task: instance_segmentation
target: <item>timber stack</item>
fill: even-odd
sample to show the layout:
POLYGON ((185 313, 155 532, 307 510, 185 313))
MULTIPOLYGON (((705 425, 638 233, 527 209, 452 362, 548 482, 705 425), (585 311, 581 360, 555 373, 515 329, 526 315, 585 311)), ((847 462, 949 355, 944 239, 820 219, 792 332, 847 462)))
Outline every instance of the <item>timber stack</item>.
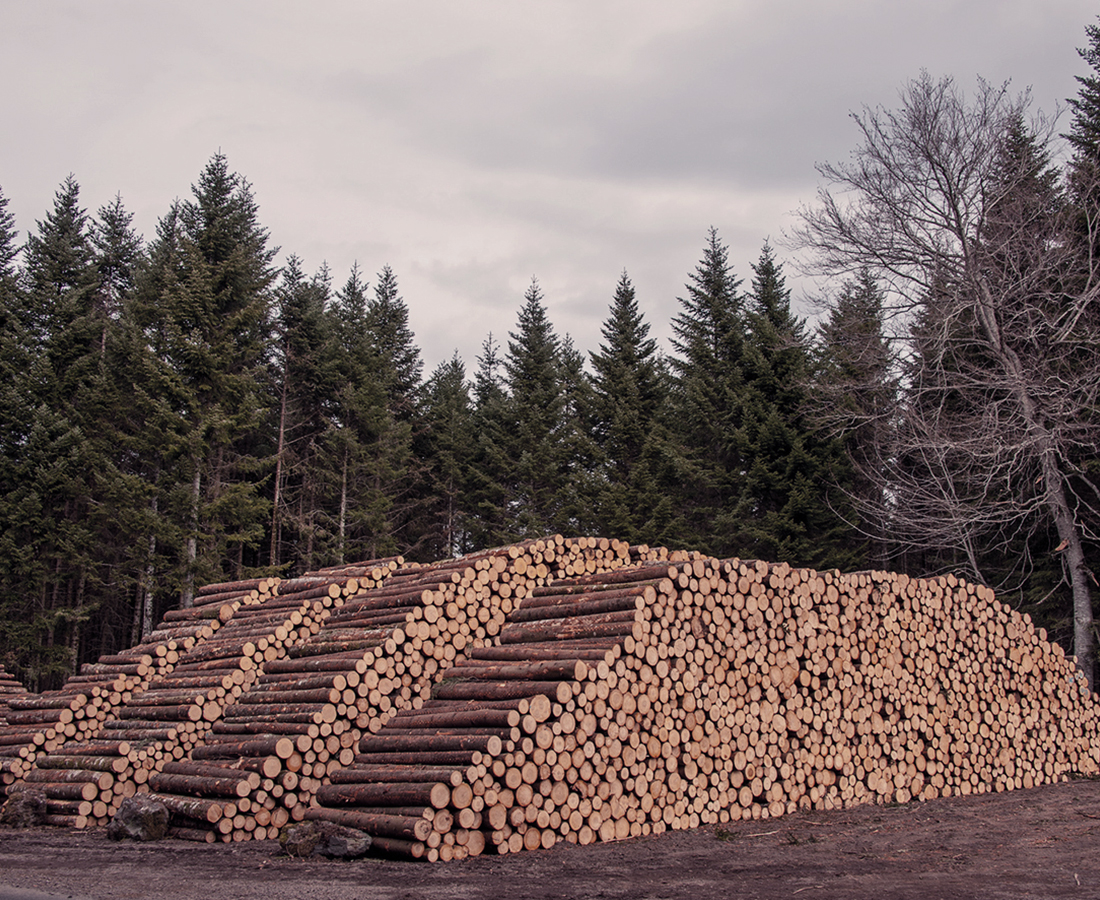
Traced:
POLYGON ((9 700, 20 699, 30 696, 30 694, 19 680, 5 670, 4 666, 0 664, 0 727, 7 722, 6 717, 9 700))
MULTIPOLYGON (((267 664, 253 689, 242 697, 213 728, 204 745, 190 754, 210 778, 214 769, 257 772, 251 788, 193 781, 190 802, 165 794, 163 778, 150 778, 149 787, 156 798, 166 800, 173 815, 174 833, 200 840, 242 840, 275 836, 282 825, 304 817, 319 788, 337 770, 351 763, 362 736, 376 732, 399 710, 417 707, 427 698, 434 678, 468 651, 492 641, 515 601, 552 576, 552 566, 587 567, 599 552, 602 566, 612 557, 610 542, 581 548, 559 537, 489 550, 426 566, 412 565, 399 568, 384 580, 357 578, 342 584, 337 607, 315 636, 289 649, 286 658, 267 664), (215 791, 237 789, 240 795, 228 797, 215 791)), ((626 547, 616 544, 615 554, 626 560, 626 547)), ((332 577, 329 569, 307 577, 332 577)))
POLYGON ((277 579, 264 579, 242 585, 212 585, 205 587, 191 609, 168 611, 159 626, 141 643, 118 654, 101 656, 96 663, 86 664, 61 689, 12 699, 0 729, 0 779, 5 787, 26 777, 38 761, 62 747, 94 742, 103 726, 129 700, 172 671, 182 654, 214 635, 243 602, 256 602, 260 594, 257 587, 270 591, 277 579))
POLYGON ((350 768, 334 774, 309 816, 371 829, 374 818, 405 819, 409 827, 401 840, 382 841, 386 849, 428 859, 455 859, 493 848, 497 853, 551 846, 561 839, 583 844, 743 819, 776 817, 800 808, 830 809, 858 803, 893 802, 1019 788, 1100 771, 1100 709, 1063 653, 1026 619, 996 602, 988 589, 953 578, 914 580, 886 573, 821 573, 754 561, 697 559, 656 570, 648 565, 620 572, 557 582, 535 592, 511 614, 492 650, 449 676, 417 717, 400 715, 376 736, 350 768), (483 743, 447 766, 427 755, 445 735, 452 742, 477 733, 483 743), (399 746, 408 759, 393 765, 399 746), (446 707, 461 697, 467 708, 446 707))
POLYGON ((753 560, 725 560, 592 538, 551 537, 423 566, 405 563, 316 572, 280 585, 278 594, 237 610, 227 625, 179 658, 172 672, 120 705, 95 742, 40 753, 31 779, 53 784, 58 824, 80 824, 80 803, 100 804, 84 821, 100 823, 125 792, 151 791, 171 808, 175 835, 208 842, 274 837, 283 823, 318 818, 364 829, 380 851, 433 861, 546 848, 562 840, 585 844, 791 812, 1025 788, 1073 776, 1100 774, 1100 707, 1067 657, 1028 619, 998 602, 989 589, 954 578, 914 579, 885 572, 822 572, 753 560), (235 629, 235 656, 215 647, 235 629), (166 709, 187 707, 186 724, 166 709), (217 673, 221 692, 202 681, 217 673))
POLYGON ((632 633, 639 609, 656 598, 658 590, 671 591, 667 565, 628 567, 614 566, 606 571, 534 586, 506 621, 493 645, 471 648, 466 659, 451 666, 420 707, 397 713, 382 730, 362 738, 352 765, 334 773, 318 793, 319 805, 305 815, 368 831, 380 849, 417 858, 449 860, 482 853, 488 843, 501 852, 552 845, 553 828, 570 830, 570 815, 564 805, 550 817, 544 804, 568 801, 568 785, 593 779, 584 757, 573 758, 577 729, 596 728, 594 721, 575 719, 574 691, 585 684, 589 670, 607 672, 624 637, 632 633), (553 789, 541 784, 541 767, 559 776, 553 789), (550 719, 558 721, 560 731, 555 735, 550 719))
POLYGON ((353 634, 332 625, 346 609, 354 609, 358 596, 378 591, 403 563, 398 557, 313 572, 280 584, 280 603, 290 604, 301 601, 325 604, 322 615, 306 630, 274 635, 281 643, 280 652, 257 662, 249 686, 233 698, 207 733, 190 750, 190 759, 169 761, 152 773, 141 788, 170 809, 172 835, 197 841, 274 836, 289 819, 288 804, 292 810, 315 776, 325 773, 331 751, 339 752, 350 711, 355 709, 358 685, 370 683, 363 661, 369 651, 395 650, 377 630, 357 629, 353 634))
POLYGON ((218 700, 249 679, 242 649, 250 646, 240 632, 252 633, 234 619, 246 610, 258 609, 273 598, 279 579, 269 578, 206 586, 200 590, 192 608, 170 613, 144 643, 116 657, 103 658, 69 681, 60 692, 62 699, 77 693, 79 702, 63 738, 45 742, 41 752, 29 755, 21 779, 44 790, 51 806, 51 823, 73 828, 106 823, 126 797, 132 796, 151 768, 165 760, 165 744, 182 757, 184 749, 217 713, 218 700), (181 664, 197 660, 232 660, 241 674, 204 671, 199 678, 181 664))

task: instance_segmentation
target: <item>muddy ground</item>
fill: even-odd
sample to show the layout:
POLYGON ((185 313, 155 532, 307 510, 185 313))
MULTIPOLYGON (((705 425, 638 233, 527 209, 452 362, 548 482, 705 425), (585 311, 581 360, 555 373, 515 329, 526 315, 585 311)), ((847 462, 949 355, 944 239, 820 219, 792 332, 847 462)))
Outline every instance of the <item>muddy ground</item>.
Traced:
POLYGON ((71 832, 55 828, 31 831, 0 830, 0 900, 44 900, 48 898, 161 898, 242 900, 380 898, 548 898, 797 898, 803 900, 826 898, 1100 898, 1100 781, 1089 780, 1009 793, 940 800, 894 807, 865 807, 828 813, 816 812, 588 847, 561 844, 552 850, 442 864, 373 859, 348 862, 291 859, 281 856, 276 841, 203 846, 170 840, 153 844, 113 843, 101 831, 71 832))

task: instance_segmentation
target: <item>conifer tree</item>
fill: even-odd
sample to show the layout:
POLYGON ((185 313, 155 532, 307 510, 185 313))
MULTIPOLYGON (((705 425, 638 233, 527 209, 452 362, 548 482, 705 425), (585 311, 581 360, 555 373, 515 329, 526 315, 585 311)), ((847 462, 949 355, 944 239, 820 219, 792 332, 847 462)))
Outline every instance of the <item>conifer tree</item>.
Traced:
MULTIPOLYGON (((24 324, 25 307, 16 262, 19 251, 14 216, 7 210, 8 200, 0 190, 0 463, 4 468, 0 475, 0 490, 6 498, 14 484, 11 468, 16 462, 20 445, 25 437, 25 428, 30 419, 29 386, 26 382, 30 358, 29 341, 24 324)), ((11 557, 4 553, 4 560, 11 557)))
POLYGON ((79 186, 71 175, 56 193, 54 207, 27 242, 26 290, 19 315, 28 374, 18 380, 27 409, 16 463, 14 492, 8 507, 21 515, 5 529, 24 551, 14 558, 22 591, 32 604, 23 617, 33 631, 27 663, 38 670, 33 677, 55 682, 77 663, 88 623, 100 635, 131 618, 126 575, 132 576, 130 542, 132 491, 121 472, 116 433, 123 405, 129 401, 107 333, 117 331, 117 312, 105 306, 89 218, 79 203, 79 186))
MULTIPOLYGON (((117 320, 121 317, 123 305, 135 292, 138 268, 144 261, 143 240, 133 229, 133 215, 124 208, 120 194, 116 196, 110 205, 100 208, 91 229, 91 241, 95 251, 101 313, 104 320, 117 320)), ((104 328, 102 341, 105 346, 106 332, 104 328)))
POLYGON ((594 434, 597 400, 590 376, 585 370, 585 358, 575 347, 570 335, 566 335, 561 342, 559 368, 564 404, 562 416, 561 454, 567 468, 568 478, 561 486, 561 508, 554 531, 578 534, 598 532, 593 496, 601 479, 600 471, 604 454, 594 434))
POLYGON ((422 462, 428 449, 424 446, 426 430, 421 411, 422 375, 423 365, 414 335, 408 324, 408 308, 400 295, 396 278, 390 267, 386 265, 377 277, 372 298, 367 307, 367 323, 379 367, 377 376, 385 393, 387 409, 394 423, 387 431, 386 448, 391 474, 388 492, 390 503, 389 528, 402 553, 416 558, 423 552, 421 545, 432 526, 426 516, 430 504, 427 470, 422 462))
POLYGON ((548 318, 541 289, 536 279, 532 279, 518 317, 517 330, 509 333, 508 352, 504 360, 508 393, 508 430, 504 436, 505 456, 509 465, 508 489, 506 497, 508 526, 513 537, 528 538, 552 532, 563 526, 572 466, 568 445, 567 399, 562 380, 562 345, 548 318))
POLYGON ((257 431, 266 414, 265 371, 270 340, 274 250, 267 248, 268 232, 259 224, 257 207, 247 180, 229 170, 225 156, 218 154, 211 159, 192 188, 193 199, 174 207, 160 225, 158 242, 152 249, 153 264, 142 288, 142 314, 156 354, 174 378, 177 394, 173 404, 181 412, 174 430, 179 442, 172 450, 178 482, 173 492, 177 515, 186 523, 181 598, 183 606, 190 605, 196 584, 238 575, 257 562, 269 509, 259 487, 266 466, 257 431))
POLYGON ((90 228, 98 281, 94 310, 99 327, 98 345, 92 349, 102 373, 94 392, 99 411, 93 440, 103 445, 103 456, 113 461, 109 479, 101 479, 105 492, 97 503, 107 512, 106 532, 99 537, 103 561, 110 574, 104 589, 106 597, 97 620, 97 647, 89 636, 84 655, 92 659, 136 641, 152 630, 156 614, 155 578, 163 563, 162 549, 171 546, 170 529, 160 514, 157 478, 162 469, 163 450, 157 425, 164 417, 164 393, 158 389, 156 366, 134 314, 138 275, 147 261, 143 239, 133 228, 133 217, 117 194, 111 203, 100 208, 90 228))
POLYGON ((456 352, 451 359, 439 365, 432 374, 425 388, 424 416, 426 424, 425 455, 429 476, 429 502, 426 513, 431 526, 424 551, 426 558, 444 558, 459 555, 472 549, 468 494, 469 471, 475 452, 473 425, 473 411, 463 363, 456 352))
POLYGON ((270 566, 296 565, 307 571, 315 567, 323 497, 323 448, 334 414, 333 402, 338 388, 338 361, 326 308, 330 292, 328 270, 323 268, 312 278, 305 277, 298 256, 290 256, 283 270, 281 282, 275 293, 276 308, 273 371, 276 400, 276 444, 270 543, 270 566))
POLYGON ((728 543, 718 530, 717 518, 735 504, 744 475, 744 461, 738 452, 736 435, 743 418, 744 314, 739 282, 728 264, 728 250, 711 227, 702 258, 686 284, 687 296, 679 300, 682 310, 672 321, 674 357, 670 361, 675 376, 670 427, 677 444, 664 454, 663 485, 675 499, 674 522, 671 527, 684 543, 711 553, 722 553, 728 543))
POLYGON ((490 332, 482 344, 482 352, 476 359, 478 365, 473 384, 473 423, 474 445, 472 449, 472 461, 467 472, 467 488, 470 542, 473 548, 497 546, 506 542, 511 534, 507 519, 509 490, 507 482, 510 471, 507 453, 507 437, 510 426, 508 398, 504 388, 503 363, 498 343, 490 332))
POLYGON ((343 287, 336 293, 330 313, 338 346, 339 376, 333 426, 326 440, 329 478, 328 525, 328 553, 335 563, 357 558, 375 558, 399 552, 393 521, 395 494, 407 461, 409 424, 398 422, 391 406, 392 395, 387 391, 386 362, 380 357, 375 336, 368 324, 367 286, 355 265, 343 287))
POLYGON ((14 216, 7 210, 8 200, 0 192, 0 656, 9 671, 14 671, 34 690, 40 683, 35 670, 41 659, 42 625, 36 614, 38 589, 45 577, 38 565, 36 536, 43 503, 36 488, 32 457, 35 405, 30 382, 31 339, 27 328, 27 311, 16 262, 19 252, 14 216))
POLYGON ((1087 210, 1096 205, 1100 194, 1100 25, 1093 24, 1085 27, 1088 42, 1085 48, 1078 48, 1078 55, 1090 66, 1090 74, 1076 77, 1079 86, 1078 95, 1066 100, 1073 114, 1070 130, 1065 136, 1074 152, 1069 171, 1069 181, 1081 213, 1087 215, 1087 210))
POLYGON ((645 451, 657 437, 659 417, 667 400, 667 381, 658 357, 656 341, 649 337, 649 327, 639 310, 633 286, 625 270, 620 277, 610 309, 601 331, 604 340, 598 352, 592 353, 594 404, 593 437, 602 451, 601 467, 591 491, 598 531, 635 543, 656 540, 652 518, 658 488, 645 451))
POLYGON ((866 268, 844 284, 819 329, 818 373, 811 395, 814 405, 814 421, 825 434, 839 438, 844 448, 846 466, 836 468, 832 483, 848 501, 833 495, 829 503, 852 525, 852 544, 867 563, 876 568, 887 568, 885 540, 889 523, 883 513, 885 506, 882 481, 875 473, 881 470, 883 457, 888 455, 898 399, 898 390, 892 353, 886 336, 883 292, 866 268))
POLYGON ((746 471, 736 504, 718 519, 720 530, 735 542, 730 549, 739 556, 783 560, 799 566, 851 568, 852 557, 847 551, 847 529, 830 507, 827 490, 839 460, 839 446, 817 431, 810 417, 809 394, 813 361, 803 322, 793 315, 782 269, 767 242, 755 266, 746 319, 749 335, 743 364, 742 417, 736 443, 746 471))
POLYGON ((376 353, 383 367, 380 374, 388 396, 390 409, 398 420, 409 421, 415 417, 421 386, 423 366, 413 333, 408 324, 408 307, 400 296, 396 276, 387 264, 378 275, 373 296, 366 310, 366 324, 372 336, 376 353))

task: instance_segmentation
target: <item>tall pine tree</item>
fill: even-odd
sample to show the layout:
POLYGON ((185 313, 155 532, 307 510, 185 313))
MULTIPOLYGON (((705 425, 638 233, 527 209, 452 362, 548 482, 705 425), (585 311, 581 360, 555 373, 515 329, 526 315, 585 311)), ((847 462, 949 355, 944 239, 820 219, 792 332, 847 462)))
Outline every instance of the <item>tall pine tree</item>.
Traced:
POLYGON ((839 495, 830 495, 830 504, 851 525, 853 548, 869 567, 887 569, 885 499, 881 476, 883 460, 889 457, 898 400, 895 364, 885 329, 884 297, 881 288, 866 269, 844 284, 819 328, 817 374, 811 395, 815 422, 823 434, 837 439, 843 444, 845 464, 836 469, 832 482, 839 495))
POLYGON ((178 411, 173 454, 176 483, 170 499, 187 535, 182 552, 181 603, 190 604, 197 584, 236 576, 267 559, 259 553, 270 509, 260 489, 268 464, 257 432, 268 411, 264 380, 270 342, 274 250, 267 247, 268 233, 258 222, 258 210, 248 181, 229 170, 226 158, 219 153, 210 160, 192 189, 193 198, 173 208, 161 225, 157 244, 152 249, 153 262, 142 289, 142 312, 154 351, 172 376, 176 395, 172 404, 178 411))
POLYGON ((398 421, 391 406, 392 395, 388 390, 387 362, 381 358, 375 337, 369 326, 367 287, 355 265, 343 287, 337 292, 331 310, 332 330, 337 339, 340 377, 336 397, 334 424, 325 442, 329 476, 328 533, 329 554, 335 563, 399 553, 393 520, 396 488, 406 471, 410 425, 398 421))
POLYGON ((379 367, 377 376, 386 396, 386 406, 393 423, 388 431, 386 448, 391 474, 387 488, 390 505, 388 520, 391 533, 402 553, 417 559, 423 552, 421 545, 432 527, 426 516, 430 502, 427 470, 422 463, 427 450, 424 444, 426 428, 420 407, 423 365, 414 335, 408 324, 408 308, 400 295, 396 277, 388 265, 378 275, 372 298, 367 307, 366 321, 379 367))
POLYGON ((839 461, 840 446, 818 432, 810 416, 809 387, 813 373, 813 361, 803 322, 792 314, 782 268, 766 243, 755 266, 746 319, 749 338, 745 348, 740 425, 737 431, 737 446, 744 465, 744 479, 735 505, 717 520, 721 531, 735 541, 730 548, 736 555, 785 561, 801 566, 849 568, 854 558, 847 552, 849 533, 829 504, 828 490, 839 461))
POLYGON ((474 549, 501 545, 510 539, 512 534, 508 520, 508 508, 510 464, 507 456, 510 419, 508 396, 504 388, 503 360, 499 344, 490 333, 483 342, 473 383, 473 423, 474 441, 472 461, 467 472, 467 492, 470 517, 470 541, 474 549))
POLYGON ((273 368, 275 451, 269 560, 271 566, 295 565, 307 571, 316 567, 315 557, 319 549, 319 531, 322 527, 324 444, 335 414, 334 403, 339 378, 338 360, 326 308, 330 290, 327 268, 308 279, 301 269, 301 261, 292 254, 283 270, 281 282, 275 292, 276 312, 273 368))
POLYGON ((425 391, 424 413, 427 429, 423 443, 428 470, 429 502, 426 511, 431 526, 425 546, 425 557, 435 559, 456 556, 473 549, 472 541, 468 489, 470 478, 469 471, 475 455, 473 408, 463 363, 457 354, 437 367, 428 381, 425 391))
POLYGON ((570 427, 567 415, 567 399, 562 380, 562 345, 549 320, 540 286, 533 278, 518 316, 517 330, 509 333, 508 352, 504 360, 508 396, 508 430, 504 437, 505 456, 509 467, 505 502, 508 537, 529 539, 567 526, 566 518, 573 463, 567 439, 570 427))
POLYGON ((657 438, 661 414, 667 401, 668 389, 667 378, 657 354, 656 341, 649 337, 649 327, 639 309, 633 285, 624 270, 618 282, 608 317, 602 327, 603 342, 597 352, 591 354, 594 407, 593 437, 602 451, 601 466, 590 493, 598 531, 635 543, 656 540, 654 512, 660 503, 660 492, 646 452, 657 438))
POLYGON ((669 528, 679 534, 682 544, 720 555, 729 547, 729 537, 719 532, 719 517, 734 506, 743 482, 745 462, 738 451, 737 434, 743 419, 744 313, 739 283, 728 262, 728 249, 721 241, 715 228, 710 228, 702 258, 686 285, 687 295, 679 300, 682 311, 672 320, 673 347, 677 355, 670 360, 674 376, 670 429, 676 441, 663 456, 663 486, 674 499, 674 518, 669 528))

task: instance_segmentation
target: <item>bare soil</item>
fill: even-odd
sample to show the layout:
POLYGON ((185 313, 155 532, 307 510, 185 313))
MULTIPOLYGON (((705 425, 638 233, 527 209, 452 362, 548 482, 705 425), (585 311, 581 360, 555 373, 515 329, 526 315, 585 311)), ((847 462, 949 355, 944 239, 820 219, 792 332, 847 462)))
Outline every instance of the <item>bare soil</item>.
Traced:
POLYGON ((1100 898, 1100 781, 1082 780, 1025 791, 947 799, 891 807, 869 806, 834 812, 804 812, 789 816, 586 847, 562 844, 550 850, 437 865, 379 858, 347 862, 282 857, 277 841, 204 846, 171 840, 147 844, 109 842, 102 831, 0 830, 0 900, 161 898, 241 900, 379 898, 534 898, 552 900, 571 898, 794 898, 801 900, 879 898, 1100 898))

